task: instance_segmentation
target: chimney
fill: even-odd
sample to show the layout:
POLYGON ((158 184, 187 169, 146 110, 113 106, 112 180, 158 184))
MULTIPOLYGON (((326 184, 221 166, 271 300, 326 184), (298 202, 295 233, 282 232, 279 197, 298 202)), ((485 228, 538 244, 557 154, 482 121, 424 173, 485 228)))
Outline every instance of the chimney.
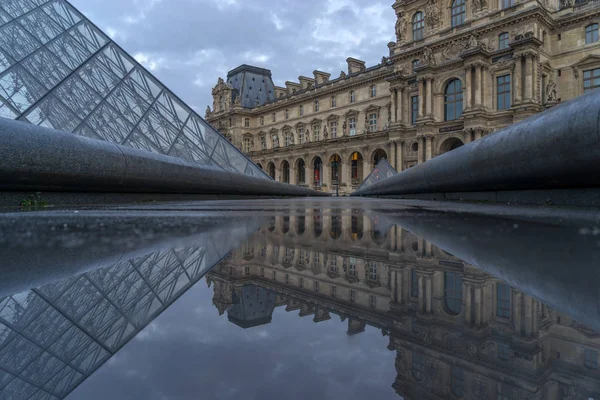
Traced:
POLYGON ((362 72, 366 70, 366 65, 365 61, 359 60, 351 57, 346 59, 348 66, 348 74, 354 74, 352 73, 362 72))

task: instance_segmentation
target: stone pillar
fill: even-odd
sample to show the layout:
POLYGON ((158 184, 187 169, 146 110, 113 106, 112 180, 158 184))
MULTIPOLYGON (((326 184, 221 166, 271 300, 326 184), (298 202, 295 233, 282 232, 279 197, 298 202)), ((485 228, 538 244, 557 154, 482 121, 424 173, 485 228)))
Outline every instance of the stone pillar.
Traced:
POLYGON ((348 328, 347 333, 349 336, 363 332, 365 330, 366 324, 365 322, 352 318, 348 318, 348 328))
POLYGON ((397 89, 393 88, 390 88, 391 96, 391 121, 392 125, 393 123, 397 122, 397 112, 396 103, 397 93, 397 89))
POLYGON ((342 159, 341 168, 341 174, 340 185, 342 182, 346 183, 348 192, 351 191, 351 166, 350 162, 346 159, 342 159))
POLYGON ((469 65, 466 69, 465 83, 466 85, 464 93, 466 109, 469 109, 472 105, 472 67, 469 65))
POLYGON ((404 88, 403 87, 397 89, 396 105, 396 114, 397 118, 396 121, 399 122, 404 122, 403 105, 404 92, 404 88))
POLYGON ((331 190, 331 163, 329 162, 329 158, 324 155, 321 157, 323 165, 322 168, 323 169, 321 178, 322 186, 327 184, 326 190, 323 191, 327 191, 331 190))
POLYGON ((475 129, 474 134, 475 132, 475 139, 473 140, 477 140, 481 139, 482 135, 482 129, 475 129))
POLYGON ((474 104, 477 108, 483 105, 482 98, 482 76, 481 74, 482 70, 482 66, 480 65, 476 65, 475 68, 475 95, 474 104))
POLYGON ((404 303, 403 302, 403 290, 402 292, 403 286, 403 275, 401 270, 397 270, 395 274, 396 276, 396 302, 400 304, 404 303))
POLYGON ((426 155, 426 161, 430 160, 432 158, 433 138, 435 136, 431 135, 426 135, 425 137, 426 143, 425 147, 426 155))
POLYGON ((426 288, 425 293, 426 291, 426 313, 431 314, 432 312, 433 287, 432 276, 427 276, 425 280, 426 288))
POLYGON ((525 91, 524 100, 529 101, 533 99, 533 70, 532 55, 529 54, 525 56, 525 91))
POLYGON ((471 142, 472 140, 472 134, 471 130, 466 130, 464 133, 464 143, 466 144, 471 142))
POLYGON ((476 326, 481 326, 482 322, 482 289, 479 285, 475 287, 474 294, 475 319, 475 322, 474 320, 476 326))
POLYGON ((432 86, 433 78, 427 78, 426 81, 426 114, 427 118, 432 116, 433 102, 433 97, 432 86))
POLYGON ((419 93, 419 101, 418 114, 418 118, 423 118, 424 114, 425 104, 424 99, 425 101, 424 79, 420 79, 418 83, 419 93))
POLYGON ((524 332, 527 338, 532 336, 533 318, 533 300, 531 296, 525 295, 523 296, 524 310, 524 332))
POLYGON ((537 82, 538 84, 538 58, 536 54, 532 54, 532 69, 533 67, 532 74, 532 98, 535 103, 539 102, 538 89, 537 82))
POLYGON ((363 162, 363 175, 362 177, 363 181, 365 180, 372 171, 372 162, 370 158, 368 159, 364 159, 363 162))
POLYGON ((390 157, 389 161, 391 166, 395 168, 396 168, 396 142, 393 141, 389 143, 390 147, 390 157))
POLYGON ((468 325, 472 323, 472 304, 471 283, 466 283, 465 281, 464 285, 465 297, 465 319, 468 325))
POLYGON ((295 164, 296 163, 292 164, 291 163, 289 170, 289 183, 292 184, 296 185, 298 184, 297 179, 297 168, 295 164))
POLYGON ((423 149, 424 145, 423 136, 417 136, 418 146, 418 164, 419 164, 423 163, 424 147, 423 149))
POLYGON ((304 166, 305 172, 304 176, 305 182, 304 182, 308 187, 312 186, 312 178, 313 178, 311 174, 312 174, 313 168, 310 167, 307 160, 305 160, 305 168, 304 166))
POLYGON ((419 274, 418 277, 418 312, 423 312, 425 308, 425 295, 424 291, 425 287, 424 282, 424 278, 423 276, 419 274))
POLYGON ((522 68, 521 55, 515 56, 514 77, 514 82, 513 89, 514 87, 513 104, 517 104, 521 103, 522 99, 521 93, 522 87, 522 68))
POLYGON ((516 334, 521 334, 521 314, 522 298, 522 294, 512 290, 513 296, 513 301, 512 314, 514 329, 516 334))
POLYGON ((399 172, 403 171, 404 167, 403 162, 404 144, 404 140, 401 140, 397 142, 396 156, 396 168, 397 172, 399 172))

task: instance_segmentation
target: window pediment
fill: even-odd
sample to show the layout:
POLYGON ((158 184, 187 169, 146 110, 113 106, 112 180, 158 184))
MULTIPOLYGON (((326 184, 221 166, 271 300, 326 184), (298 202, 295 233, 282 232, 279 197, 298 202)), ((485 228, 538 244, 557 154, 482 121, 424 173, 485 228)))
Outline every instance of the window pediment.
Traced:
POLYGON ((357 110, 351 109, 344 114, 345 117, 350 117, 358 115, 359 112, 357 110))
POLYGON ((284 125, 281 129, 283 131, 288 131, 292 129, 292 127, 288 125, 284 125))
POLYGON ((329 115, 326 119, 326 120, 331 122, 332 121, 336 121, 338 120, 340 116, 335 114, 333 114, 329 115))
POLYGON ((586 56, 579 61, 573 66, 581 69, 592 66, 596 66, 596 65, 600 64, 600 56, 598 55, 591 54, 586 56))
POLYGON ((270 129, 269 133, 274 134, 278 133, 279 130, 275 128, 271 128, 273 129, 270 129))
POLYGON ((310 123, 311 125, 320 124, 322 123, 322 120, 320 119, 314 118, 314 119, 310 121, 310 123))
POLYGON ((381 107, 379 106, 374 105, 370 105, 362 111, 364 111, 364 113, 379 113, 381 107))

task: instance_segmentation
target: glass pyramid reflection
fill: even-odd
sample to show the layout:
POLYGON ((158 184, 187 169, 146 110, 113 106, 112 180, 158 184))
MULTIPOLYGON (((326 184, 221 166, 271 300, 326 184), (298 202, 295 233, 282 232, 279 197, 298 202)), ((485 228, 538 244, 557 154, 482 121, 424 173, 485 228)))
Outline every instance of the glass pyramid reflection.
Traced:
POLYGON ((65 0, 1 0, 0 5, 0 117, 15 119, 96 139, 108 141, 148 151, 177 157, 200 164, 217 166, 228 171, 269 179, 267 175, 138 63, 65 0))
POLYGON ((360 187, 359 190, 366 188, 386 178, 396 175, 397 171, 393 168, 385 158, 382 158, 360 187))

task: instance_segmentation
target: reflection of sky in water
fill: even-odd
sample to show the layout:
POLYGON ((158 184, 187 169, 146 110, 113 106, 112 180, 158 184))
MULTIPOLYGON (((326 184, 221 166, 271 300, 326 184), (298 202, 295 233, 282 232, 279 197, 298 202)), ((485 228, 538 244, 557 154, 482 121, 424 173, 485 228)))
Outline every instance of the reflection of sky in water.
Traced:
POLYGON ((202 281, 191 289, 71 394, 68 399, 158 399, 236 398, 261 399, 269 398, 308 399, 342 398, 347 399, 400 399, 391 386, 396 376, 394 365, 395 353, 387 350, 388 339, 377 328, 367 327, 365 332, 351 337, 346 334, 347 323, 332 314, 332 319, 316 324, 312 320, 313 316, 298 318, 298 311, 286 312, 284 306, 275 308, 272 323, 244 330, 229 322, 226 314, 219 317, 218 312, 212 304, 213 290, 202 281))

